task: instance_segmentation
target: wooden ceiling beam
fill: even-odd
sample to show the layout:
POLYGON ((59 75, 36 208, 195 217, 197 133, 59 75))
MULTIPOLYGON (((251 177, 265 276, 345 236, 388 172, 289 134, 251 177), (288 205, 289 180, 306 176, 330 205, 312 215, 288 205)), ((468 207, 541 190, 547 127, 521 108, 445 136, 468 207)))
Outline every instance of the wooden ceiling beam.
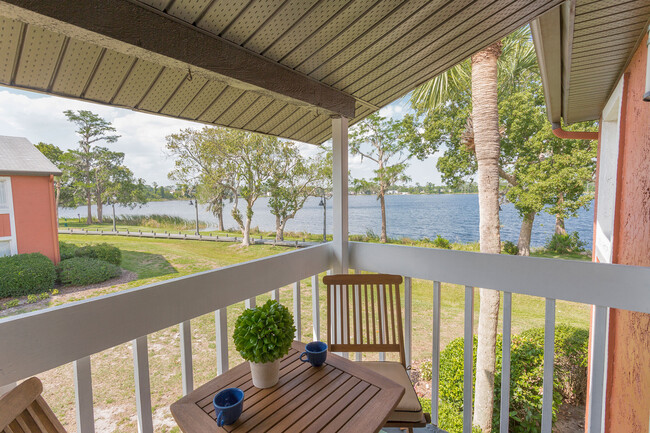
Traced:
POLYGON ((355 118, 355 99, 349 95, 228 41, 140 3, 124 0, 72 0, 49 2, 37 0, 8 0, 0 3, 0 15, 43 27, 70 37, 82 40, 169 67, 191 70, 192 74, 201 75, 209 79, 218 80, 243 90, 252 90, 286 102, 320 110, 329 114, 340 115, 350 118, 355 118))

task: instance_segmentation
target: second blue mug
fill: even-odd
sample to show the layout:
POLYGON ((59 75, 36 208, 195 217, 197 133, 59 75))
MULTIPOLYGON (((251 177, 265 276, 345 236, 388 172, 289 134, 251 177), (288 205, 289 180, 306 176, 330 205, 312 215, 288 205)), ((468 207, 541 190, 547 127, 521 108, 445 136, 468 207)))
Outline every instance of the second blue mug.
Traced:
POLYGON ((244 392, 238 388, 228 388, 221 391, 214 396, 213 403, 217 418, 217 425, 220 426, 233 424, 240 417, 243 408, 244 392))
POLYGON ((300 355, 300 360, 303 362, 309 362, 313 367, 318 367, 324 364, 327 357, 327 349, 328 347, 326 343, 318 341, 314 341, 307 344, 305 348, 305 352, 300 355), (303 359, 304 356, 307 359, 303 359))

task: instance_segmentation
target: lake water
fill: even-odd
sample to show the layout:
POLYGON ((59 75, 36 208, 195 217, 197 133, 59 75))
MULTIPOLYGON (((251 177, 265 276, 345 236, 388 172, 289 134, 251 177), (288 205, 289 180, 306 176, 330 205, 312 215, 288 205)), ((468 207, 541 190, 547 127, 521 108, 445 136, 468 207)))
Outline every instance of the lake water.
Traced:
MULTIPOLYGON (((446 194, 444 195, 390 195, 386 197, 387 221, 387 232, 389 237, 434 238, 438 234, 452 241, 461 242, 475 242, 479 240, 479 221, 478 198, 477 194, 446 194)), ((374 196, 349 196, 349 230, 351 234, 364 234, 369 230, 379 234, 381 221, 379 202, 374 196)), ((116 207, 116 215, 168 214, 193 220, 195 216, 194 206, 190 206, 188 201, 162 201, 149 203, 136 209, 116 207)), ((303 209, 287 225, 286 230, 323 233, 323 210, 317 198, 310 198, 303 209)), ((577 217, 566 220, 566 227, 569 232, 577 231, 581 239, 587 244, 587 248, 591 250, 593 225, 593 203, 588 210, 582 209, 577 217)), ((501 206, 501 238, 516 243, 518 238, 521 220, 513 205, 508 203, 501 206)), ((542 246, 553 233, 555 217, 542 212, 536 217, 531 240, 531 246, 542 246)), ((275 218, 268 210, 268 198, 261 198, 255 203, 252 227, 258 226, 262 231, 275 231, 275 218)), ((80 214, 84 216, 86 211, 84 206, 76 209, 64 208, 59 209, 59 217, 75 218, 80 214)), ((199 210, 199 219, 216 226, 216 218, 201 204, 199 210)), ((227 204, 224 213, 224 223, 226 227, 237 227, 230 214, 231 205, 227 204)), ((332 202, 327 201, 327 233, 332 234, 332 202)), ((104 209, 106 216, 112 214, 109 206, 104 209)))

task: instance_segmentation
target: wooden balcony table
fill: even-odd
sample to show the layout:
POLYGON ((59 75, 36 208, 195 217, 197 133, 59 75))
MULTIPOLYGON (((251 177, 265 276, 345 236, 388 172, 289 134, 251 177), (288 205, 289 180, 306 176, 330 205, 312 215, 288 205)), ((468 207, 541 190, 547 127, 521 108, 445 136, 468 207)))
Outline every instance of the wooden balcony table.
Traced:
POLYGON ((378 432, 384 426, 389 415, 403 396, 404 388, 396 383, 348 359, 329 353, 325 364, 318 368, 299 360, 300 353, 304 351, 305 344, 294 341, 288 354, 280 361, 280 377, 277 385, 267 389, 258 389, 252 385, 249 363, 244 362, 200 387, 171 405, 171 412, 182 431, 186 433, 229 432, 241 433, 250 431, 259 432, 378 432), (245 395, 242 415, 233 425, 217 427, 212 400, 217 392, 228 387, 237 387, 243 390, 245 395))

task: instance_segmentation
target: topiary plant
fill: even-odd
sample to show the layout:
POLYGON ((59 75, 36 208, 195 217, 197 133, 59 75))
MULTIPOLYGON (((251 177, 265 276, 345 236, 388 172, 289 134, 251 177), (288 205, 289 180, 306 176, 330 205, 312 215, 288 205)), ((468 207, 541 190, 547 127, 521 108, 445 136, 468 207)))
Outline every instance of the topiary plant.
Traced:
POLYGON ((263 363, 272 362, 286 355, 288 352, 295 335, 296 329, 293 323, 293 316, 286 307, 274 300, 269 300, 262 306, 252 309, 245 310, 237 319, 233 336, 236 349, 245 360, 257 363, 263 363))

